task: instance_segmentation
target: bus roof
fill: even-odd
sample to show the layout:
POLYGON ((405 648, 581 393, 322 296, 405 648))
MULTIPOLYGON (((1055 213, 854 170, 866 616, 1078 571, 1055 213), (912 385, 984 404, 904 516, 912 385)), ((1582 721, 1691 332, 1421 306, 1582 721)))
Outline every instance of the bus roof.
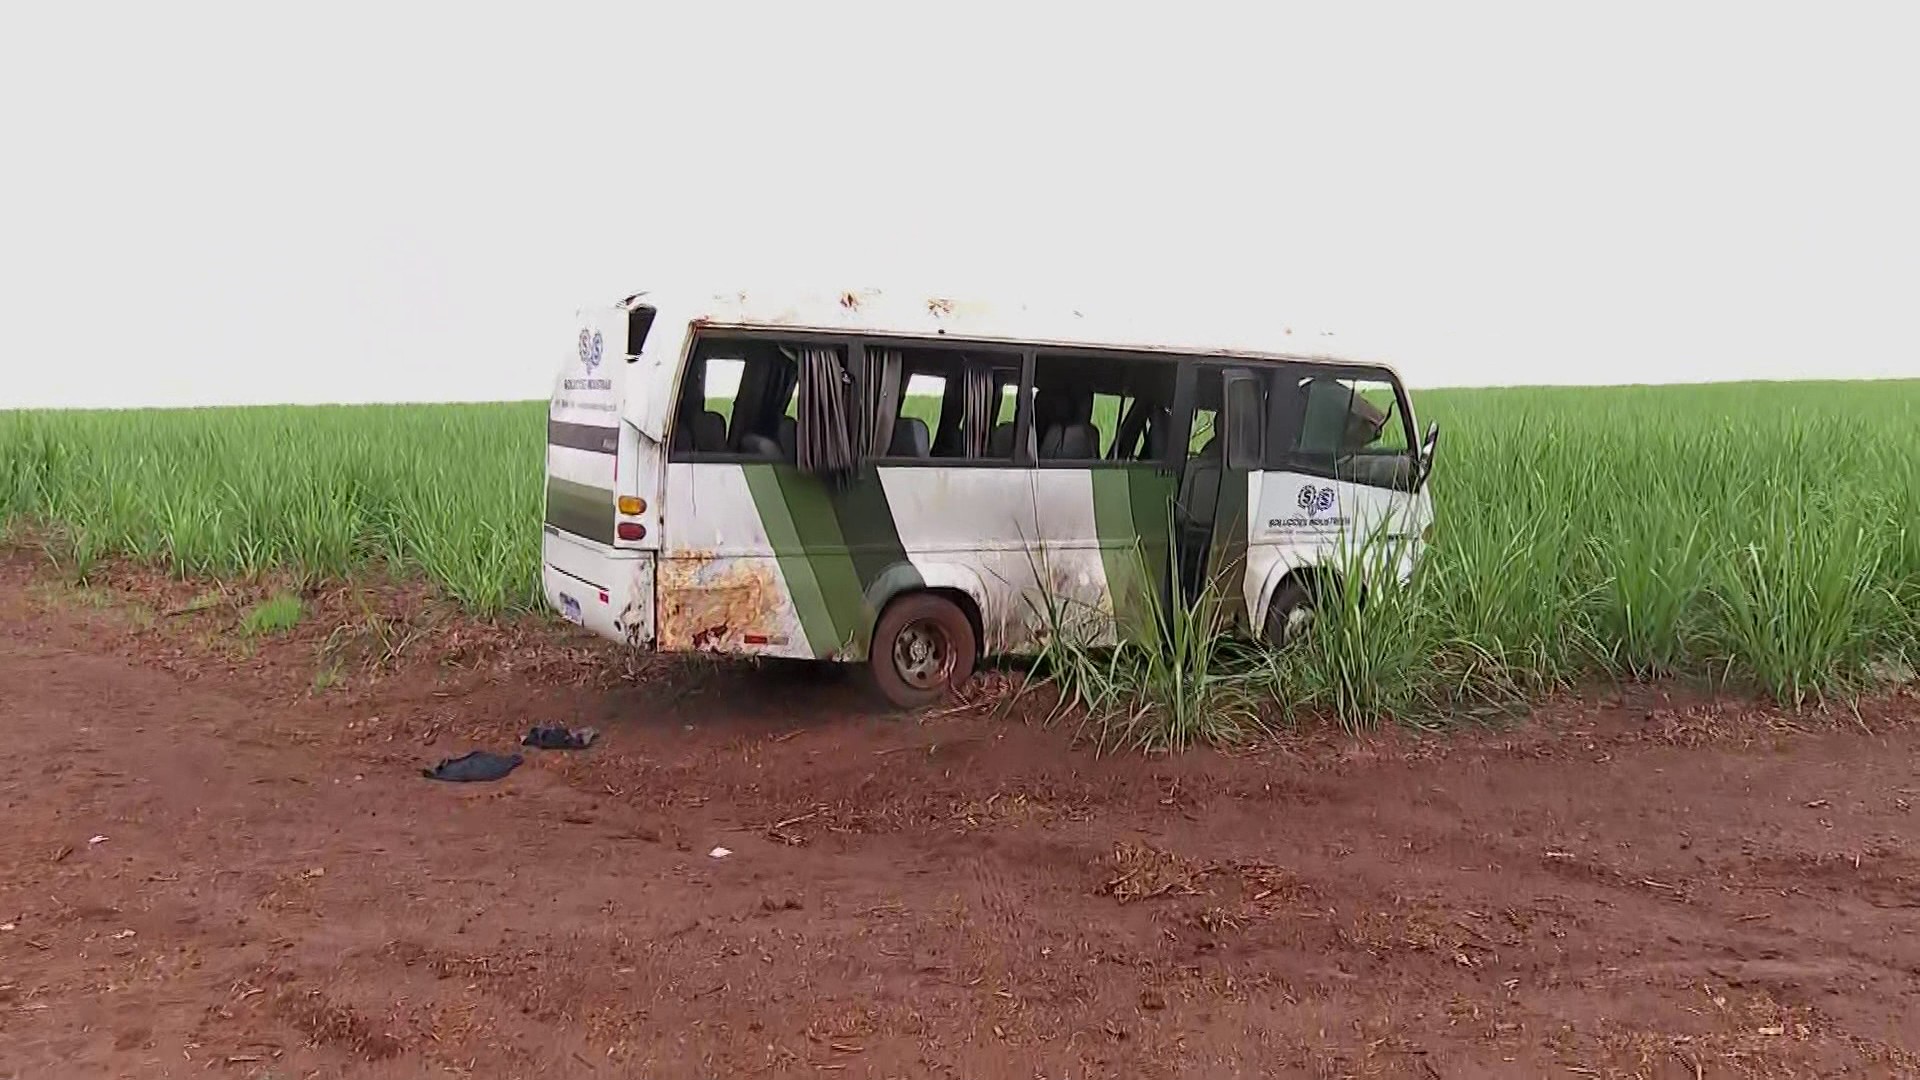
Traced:
POLYGON ((1385 359, 1356 350, 1327 331, 1312 331, 1266 319, 1253 319, 1251 332, 1223 332, 1217 320, 1180 319, 1173 311, 1142 304, 1122 316, 1028 303, 963 298, 869 288, 837 292, 793 291, 638 293, 623 300, 621 307, 650 306, 663 315, 697 325, 789 329, 918 337, 951 337, 963 340, 1268 359, 1295 359, 1395 370, 1385 359))

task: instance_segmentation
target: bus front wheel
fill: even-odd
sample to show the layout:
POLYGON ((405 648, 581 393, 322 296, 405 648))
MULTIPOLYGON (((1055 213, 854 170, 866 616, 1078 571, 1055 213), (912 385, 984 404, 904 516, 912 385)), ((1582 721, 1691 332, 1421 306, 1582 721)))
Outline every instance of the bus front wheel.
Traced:
POLYGON ((888 605, 877 623, 868 659, 877 688, 890 703, 904 709, 918 708, 934 702, 972 676, 977 647, 972 625, 966 614, 954 602, 932 593, 920 592, 904 595, 888 605))
POLYGON ((1283 649, 1295 645, 1310 634, 1316 620, 1319 592, 1311 578, 1290 577, 1281 584, 1270 601, 1265 623, 1265 639, 1270 646, 1283 649))

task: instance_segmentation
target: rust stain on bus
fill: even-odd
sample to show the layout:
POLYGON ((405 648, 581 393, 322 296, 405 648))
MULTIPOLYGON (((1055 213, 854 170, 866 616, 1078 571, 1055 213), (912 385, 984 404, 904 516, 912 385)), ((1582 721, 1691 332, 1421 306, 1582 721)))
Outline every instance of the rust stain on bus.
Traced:
POLYGON ((708 552, 689 552, 660 560, 658 569, 660 606, 659 637, 663 648, 720 651, 740 647, 744 635, 770 636, 780 623, 782 592, 770 559, 722 557, 708 552))
POLYGON ((626 644, 632 647, 651 646, 657 639, 657 628, 646 623, 654 593, 653 563, 645 560, 635 560, 632 575, 628 584, 626 604, 616 623, 616 629, 623 628, 626 644))

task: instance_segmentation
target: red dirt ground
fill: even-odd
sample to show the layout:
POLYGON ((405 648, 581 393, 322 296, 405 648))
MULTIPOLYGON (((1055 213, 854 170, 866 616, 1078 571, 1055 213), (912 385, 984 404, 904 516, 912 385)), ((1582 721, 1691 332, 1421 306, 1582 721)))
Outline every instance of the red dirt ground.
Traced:
POLYGON ((632 1077, 1709 1076, 1920 1075, 1920 823, 1915 702, 1889 699, 1844 722, 1667 701, 1648 688, 1563 702, 1513 730, 1438 737, 1313 735, 1254 753, 1098 757, 1057 730, 969 711, 901 721, 861 712, 846 680, 725 665, 651 663, 619 674, 613 654, 544 629, 471 628, 393 592, 318 596, 303 628, 261 646, 238 638, 227 602, 192 604, 193 589, 123 570, 109 589, 51 587, 21 558, 0 565, 0 813, 0 1077, 632 1077), (515 751, 518 734, 541 721, 598 725, 604 741, 583 753, 536 751, 504 782, 452 786, 422 779, 420 767, 475 747, 515 751))

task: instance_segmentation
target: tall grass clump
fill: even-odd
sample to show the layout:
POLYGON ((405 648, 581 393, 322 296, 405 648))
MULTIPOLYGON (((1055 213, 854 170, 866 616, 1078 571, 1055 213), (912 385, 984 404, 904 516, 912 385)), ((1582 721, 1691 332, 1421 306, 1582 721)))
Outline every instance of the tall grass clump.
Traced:
POLYGON ((1380 535, 1340 549, 1308 579, 1314 599, 1314 619, 1306 635, 1281 647, 1263 641, 1255 652, 1266 695, 1288 716, 1311 710, 1329 714, 1349 731, 1393 720, 1424 727, 1446 702, 1496 700, 1509 690, 1493 676, 1499 664, 1462 643, 1446 639, 1444 625, 1434 617, 1428 582, 1418 578, 1403 589, 1394 584, 1397 548, 1380 535), (1377 582, 1374 586, 1349 587, 1344 583, 1377 582))
MULTIPOLYGON (((1263 729, 1260 676, 1229 633, 1230 611, 1219 588, 1210 586, 1189 601, 1166 603, 1149 588, 1138 595, 1148 616, 1116 637, 1110 612, 1093 610, 1067 598, 1043 592, 1033 601, 1043 643, 1033 669, 1050 680, 1060 695, 1060 707, 1077 713, 1082 728, 1101 749, 1178 750, 1197 744, 1224 746, 1245 742, 1263 729)), ((1130 554, 1141 582, 1155 581, 1155 576, 1137 545, 1130 554)), ((1044 548, 1029 555, 1044 564, 1044 548)), ((1036 571, 1036 580, 1052 580, 1043 569, 1036 571)))
POLYGON ((239 576, 278 572, 309 581, 342 577, 373 565, 424 575, 476 612, 490 614, 528 608, 537 603, 544 436, 538 404, 314 407, 0 413, 0 519, 42 525, 56 561, 79 569, 111 554, 164 562, 187 576, 239 576))

